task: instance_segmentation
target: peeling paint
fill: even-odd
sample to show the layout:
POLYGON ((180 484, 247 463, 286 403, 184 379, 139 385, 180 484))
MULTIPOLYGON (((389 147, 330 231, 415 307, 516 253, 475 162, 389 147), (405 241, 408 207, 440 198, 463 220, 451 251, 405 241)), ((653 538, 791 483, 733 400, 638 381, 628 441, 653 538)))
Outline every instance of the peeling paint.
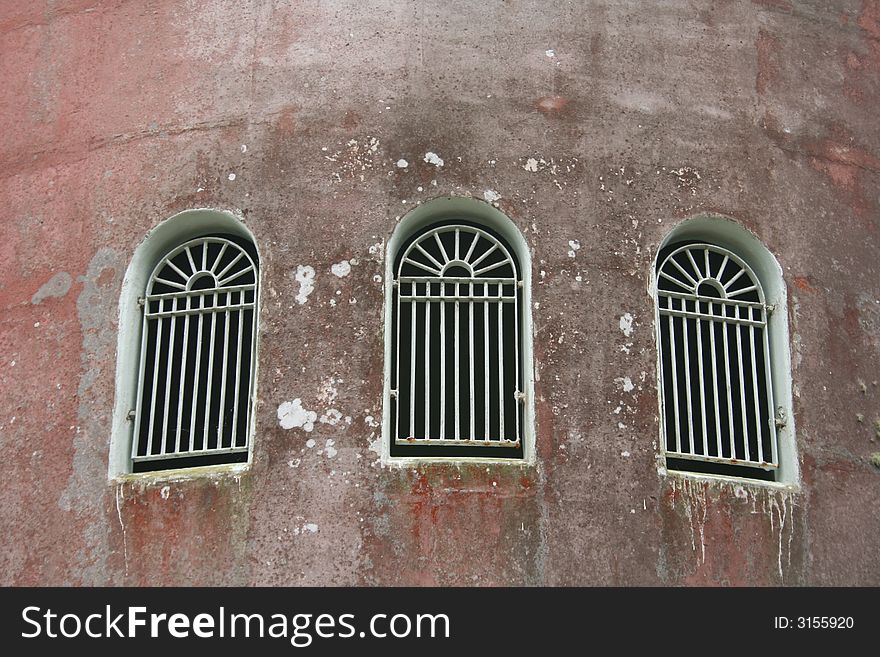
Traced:
POLYGON ((40 288, 31 298, 31 303, 37 305, 46 299, 51 298, 60 298, 65 296, 69 291, 72 285, 72 278, 70 274, 66 272, 59 272, 54 275, 45 283, 40 288))
POLYGON ((317 412, 306 410, 303 406, 300 397, 296 399, 280 404, 277 410, 277 416, 279 421, 279 425, 284 429, 301 428, 307 432, 311 432, 314 427, 314 423, 317 418, 317 412))
POLYGON ((351 265, 348 260, 344 260, 331 266, 331 271, 336 277, 343 278, 349 275, 351 271, 351 265))
POLYGON ((295 298, 296 302, 301 305, 306 303, 309 295, 313 292, 314 288, 315 271, 313 267, 308 265, 298 265, 296 270, 295 279, 300 285, 299 291, 295 298))
POLYGON ((619 328, 623 334, 627 337, 631 337, 633 333, 633 316, 628 312, 620 317, 619 322, 619 328))
POLYGON ((429 164, 431 164, 438 168, 444 167, 444 160, 440 156, 433 152, 429 151, 424 154, 424 161, 429 164))

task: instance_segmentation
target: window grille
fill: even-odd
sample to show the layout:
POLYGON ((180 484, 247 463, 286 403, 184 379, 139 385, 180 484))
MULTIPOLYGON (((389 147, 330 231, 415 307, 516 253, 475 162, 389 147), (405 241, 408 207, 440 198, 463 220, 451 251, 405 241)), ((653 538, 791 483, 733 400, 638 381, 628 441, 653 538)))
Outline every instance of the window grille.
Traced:
POLYGON ((773 480, 779 464, 771 375, 768 328, 768 308, 760 282, 748 265, 731 251, 706 243, 679 243, 666 248, 658 259, 657 292, 661 379, 665 442, 664 450, 668 466, 673 469, 773 480))
POLYGON ((143 318, 138 388, 131 456, 134 471, 247 461, 257 292, 257 258, 252 246, 232 236, 210 236, 189 241, 171 251, 157 264, 148 281, 145 296, 142 300, 143 318))
POLYGON ((520 328, 522 283, 516 259, 504 242, 486 229, 458 221, 428 228, 403 245, 394 263, 392 337, 394 359, 391 386, 393 440, 390 455, 522 457, 522 401, 520 328))

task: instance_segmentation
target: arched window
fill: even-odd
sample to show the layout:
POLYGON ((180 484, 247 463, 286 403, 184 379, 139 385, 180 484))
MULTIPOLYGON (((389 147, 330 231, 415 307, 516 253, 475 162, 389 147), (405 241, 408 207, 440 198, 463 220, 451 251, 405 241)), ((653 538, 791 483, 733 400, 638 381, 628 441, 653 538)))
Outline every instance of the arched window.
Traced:
POLYGON ((211 235, 187 241, 167 253, 151 272, 142 300, 142 327, 138 385, 131 456, 133 472, 200 465, 239 462, 247 460, 257 293, 257 258, 252 246, 234 235, 211 235))
POLYGON ((207 465, 235 471, 247 467, 253 445, 253 403, 256 385, 260 271, 256 240, 240 216, 228 211, 204 208, 183 211, 154 226, 133 251, 120 291, 116 362, 115 400, 107 471, 111 480, 153 472, 207 465))
POLYGON ((779 432, 787 423, 786 403, 776 399, 778 391, 788 389, 773 379, 787 377, 787 360, 771 353, 780 347, 779 326, 771 326, 771 317, 778 307, 767 300, 762 280, 740 254, 713 241, 686 239, 669 241, 658 254, 656 269, 657 322, 664 454, 668 469, 772 481, 791 480, 793 455, 787 453, 788 477, 780 477, 781 451, 794 451, 790 441, 780 447, 779 432))
POLYGON ((391 253, 391 295, 387 433, 390 457, 524 458, 529 419, 527 400, 532 378, 524 353, 528 340, 522 327, 527 310, 524 297, 525 281, 519 256, 502 233, 472 215, 459 215, 423 224, 404 237, 391 253))

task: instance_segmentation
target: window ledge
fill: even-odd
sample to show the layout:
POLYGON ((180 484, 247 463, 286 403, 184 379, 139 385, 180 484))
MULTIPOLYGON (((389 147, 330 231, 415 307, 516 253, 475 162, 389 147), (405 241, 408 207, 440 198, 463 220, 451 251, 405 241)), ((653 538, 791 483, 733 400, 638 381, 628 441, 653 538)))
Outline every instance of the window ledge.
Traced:
POLYGON ((658 469, 658 474, 662 477, 682 480, 701 481, 709 483, 749 486, 758 489, 768 489, 780 492, 796 494, 801 492, 800 484, 792 483, 765 481, 733 476, 691 472, 676 470, 670 470, 661 465, 658 469))
POLYGON ((238 477, 250 469, 250 463, 233 463, 231 464, 221 464, 188 468, 173 469, 139 473, 127 473, 118 475, 110 479, 109 484, 116 485, 131 483, 145 484, 156 483, 163 483, 201 479, 217 479, 225 476, 238 477))

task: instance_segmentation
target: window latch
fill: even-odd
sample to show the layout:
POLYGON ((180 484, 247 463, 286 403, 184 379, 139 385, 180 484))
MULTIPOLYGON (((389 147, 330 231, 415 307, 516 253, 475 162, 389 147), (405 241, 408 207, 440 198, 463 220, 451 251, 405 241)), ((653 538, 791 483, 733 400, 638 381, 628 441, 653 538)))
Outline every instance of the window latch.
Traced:
POLYGON ((142 307, 145 306, 146 302, 146 298, 142 296, 139 296, 137 300, 138 305, 142 307))
POLYGON ((775 418, 775 424, 777 428, 781 428, 787 425, 787 418, 786 413, 783 407, 779 406, 776 413, 775 418))
POLYGON ((130 409, 126 415, 126 420, 129 421, 134 421, 135 417, 136 417, 136 413, 135 409, 130 409))

